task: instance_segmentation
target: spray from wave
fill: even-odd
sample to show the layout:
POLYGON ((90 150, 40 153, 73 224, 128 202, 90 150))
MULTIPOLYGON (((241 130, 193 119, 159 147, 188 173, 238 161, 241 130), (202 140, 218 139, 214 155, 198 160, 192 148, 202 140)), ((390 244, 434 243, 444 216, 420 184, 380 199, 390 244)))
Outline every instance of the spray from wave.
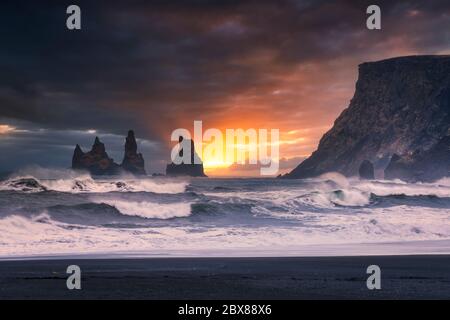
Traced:
MULTIPOLYGON (((401 247, 396 253, 417 253, 417 243, 435 242, 450 243, 450 184, 448 178, 432 183, 407 183, 400 181, 362 181, 332 173, 317 178, 304 180, 256 179, 191 179, 187 181, 162 178, 138 178, 130 176, 94 178, 85 174, 61 171, 38 172, 20 172, 0 182, 0 256, 8 257, 21 255, 132 252, 140 252, 144 255, 159 254, 192 255, 236 255, 267 254, 286 255, 303 247, 311 251, 313 246, 336 245, 352 245, 355 249, 352 253, 368 254, 361 249, 367 243, 414 243, 407 251, 401 247)), ((429 248, 431 253, 438 249, 434 243, 429 248)), ((336 247, 333 254, 339 254, 342 247, 336 247)))
POLYGON ((131 201, 94 198, 93 201, 99 204, 105 204, 116 208, 122 215, 135 216, 148 219, 168 219, 180 217, 188 217, 191 213, 191 203, 184 203, 162 204, 154 202, 144 201, 131 201))
POLYGON ((49 191, 65 192, 70 193, 97 193, 120 192, 142 192, 165 193, 180 193, 184 192, 188 182, 178 181, 164 181, 160 179, 148 178, 138 178, 128 180, 119 178, 114 180, 98 179, 94 179, 87 175, 74 178, 50 179, 42 180, 32 176, 21 176, 8 179, 0 183, 0 191, 18 191, 30 193, 49 191))

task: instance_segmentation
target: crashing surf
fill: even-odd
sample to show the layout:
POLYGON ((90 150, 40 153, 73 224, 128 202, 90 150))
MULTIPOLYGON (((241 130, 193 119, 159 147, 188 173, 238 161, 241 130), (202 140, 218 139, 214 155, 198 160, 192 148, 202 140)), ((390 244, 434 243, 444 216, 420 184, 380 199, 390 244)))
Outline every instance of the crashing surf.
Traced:
POLYGON ((138 252, 142 255, 160 254, 173 255, 210 255, 219 254, 233 256, 257 254, 264 255, 314 254, 322 251, 323 246, 337 246, 333 252, 351 254, 361 253, 368 243, 379 244, 373 250, 389 243, 402 243, 396 250, 398 254, 424 252, 413 248, 425 248, 425 242, 432 253, 443 243, 450 242, 450 184, 446 179, 431 183, 407 183, 400 181, 367 181, 330 174, 306 180, 254 179, 193 179, 186 181, 180 179, 119 177, 97 179, 88 175, 42 176, 19 174, 0 182, 0 256, 7 257, 48 254, 113 253, 120 254, 138 252))

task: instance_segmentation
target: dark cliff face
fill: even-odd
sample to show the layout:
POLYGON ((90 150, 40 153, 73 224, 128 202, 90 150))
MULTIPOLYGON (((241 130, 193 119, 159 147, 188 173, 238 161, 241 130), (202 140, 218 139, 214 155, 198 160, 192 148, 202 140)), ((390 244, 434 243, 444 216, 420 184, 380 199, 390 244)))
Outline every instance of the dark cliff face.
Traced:
POLYGON ((116 175, 122 172, 128 172, 139 175, 141 174, 145 175, 144 160, 141 154, 137 152, 137 146, 133 131, 130 130, 126 139, 124 159, 122 165, 115 163, 113 159, 109 157, 105 149, 105 145, 96 137, 93 145, 90 151, 86 153, 84 153, 79 145, 76 145, 72 160, 72 169, 87 170, 93 175, 116 175))
POLYGON ((450 132, 449 135, 443 138, 430 149, 426 151, 419 150, 411 154, 404 155, 403 157, 394 154, 390 162, 385 171, 385 179, 399 179, 410 182, 421 181, 434 181, 443 177, 450 176, 450 132))
MULTIPOLYGON (((305 178, 319 175, 326 172, 335 171, 348 176, 357 175, 359 166, 366 159, 372 162, 376 169, 384 169, 394 154, 409 161, 409 169, 417 170, 428 161, 426 154, 430 152, 449 135, 450 117, 450 56, 413 56, 392 59, 360 65, 355 94, 348 108, 337 118, 332 129, 323 136, 317 150, 286 177, 293 178, 305 178), (410 165, 420 159, 421 164, 410 165)), ((445 155, 440 155, 442 166, 447 166, 450 160, 445 155)), ((434 177, 442 175, 446 168, 437 168, 434 177)), ((390 171, 389 178, 396 178, 394 171, 390 171)))
POLYGON ((143 157, 141 153, 137 153, 137 145, 134 133, 132 130, 130 130, 126 139, 124 157, 121 167, 125 170, 134 174, 142 175, 146 175, 145 169, 145 165, 143 157))
POLYGON ((166 175, 171 176, 183 176, 202 177, 206 177, 204 170, 203 165, 195 150, 194 140, 187 140, 183 141, 183 137, 180 137, 179 140, 180 145, 182 146, 179 152, 179 157, 182 158, 184 154, 183 146, 190 144, 190 163, 185 163, 183 162, 180 164, 171 163, 167 165, 166 170, 166 175))

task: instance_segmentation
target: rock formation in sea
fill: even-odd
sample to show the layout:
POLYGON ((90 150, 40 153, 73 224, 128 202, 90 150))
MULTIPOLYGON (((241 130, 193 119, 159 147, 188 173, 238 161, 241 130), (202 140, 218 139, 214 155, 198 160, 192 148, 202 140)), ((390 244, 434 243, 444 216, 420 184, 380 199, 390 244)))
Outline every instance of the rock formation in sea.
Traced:
POLYGON ((123 161, 121 165, 122 169, 131 173, 139 175, 146 175, 145 169, 145 165, 143 157, 141 153, 137 153, 137 145, 134 133, 132 130, 130 130, 126 139, 124 157, 123 161))
POLYGON ((316 151, 285 177, 290 178, 307 178, 334 171, 349 176, 357 175, 359 168, 364 160, 369 160, 378 171, 386 168, 386 177, 405 179, 411 181, 424 181, 433 180, 449 175, 450 156, 449 151, 450 127, 450 56, 408 56, 361 64, 355 93, 348 108, 337 118, 332 129, 323 136, 316 151))
POLYGON ((202 177, 206 177, 204 170, 203 165, 195 150, 194 141, 190 140, 183 141, 183 137, 179 136, 179 143, 181 148, 178 154, 181 160, 184 154, 183 145, 190 145, 190 156, 189 163, 184 163, 182 160, 180 164, 171 163, 167 165, 166 170, 166 175, 171 176, 183 176, 202 177))
POLYGON ((142 155, 137 153, 137 146, 133 131, 130 130, 127 137, 125 147, 125 154, 122 166, 115 163, 113 159, 109 157, 105 149, 105 145, 96 137, 93 145, 90 151, 86 153, 82 151, 81 147, 77 144, 74 151, 72 161, 72 169, 89 171, 93 175, 116 175, 124 172, 128 172, 140 175, 140 174, 145 175, 144 161, 142 155))
POLYGON ((385 179, 399 179, 410 182, 419 181, 434 181, 446 176, 450 176, 450 131, 447 136, 443 138, 431 148, 426 151, 421 151, 419 150, 413 153, 402 156, 395 154, 392 157, 385 171, 385 179))
POLYGON ((359 177, 362 179, 369 180, 373 180, 375 177, 373 164, 369 161, 368 160, 364 160, 361 164, 359 168, 359 177))

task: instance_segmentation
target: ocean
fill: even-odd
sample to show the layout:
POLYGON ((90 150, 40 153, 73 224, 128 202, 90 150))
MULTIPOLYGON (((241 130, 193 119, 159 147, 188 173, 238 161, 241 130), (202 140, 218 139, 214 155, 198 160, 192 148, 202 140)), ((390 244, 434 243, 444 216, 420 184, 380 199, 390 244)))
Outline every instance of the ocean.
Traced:
POLYGON ((96 178, 66 170, 41 170, 34 172, 18 172, 0 181, 0 259, 28 259, 60 257, 194 257, 325 256, 435 254, 450 253, 450 179, 446 178, 432 183, 407 183, 400 181, 362 181, 356 178, 347 178, 336 173, 330 173, 314 179, 297 180, 250 178, 241 179, 148 177, 140 178, 129 176, 96 178))

